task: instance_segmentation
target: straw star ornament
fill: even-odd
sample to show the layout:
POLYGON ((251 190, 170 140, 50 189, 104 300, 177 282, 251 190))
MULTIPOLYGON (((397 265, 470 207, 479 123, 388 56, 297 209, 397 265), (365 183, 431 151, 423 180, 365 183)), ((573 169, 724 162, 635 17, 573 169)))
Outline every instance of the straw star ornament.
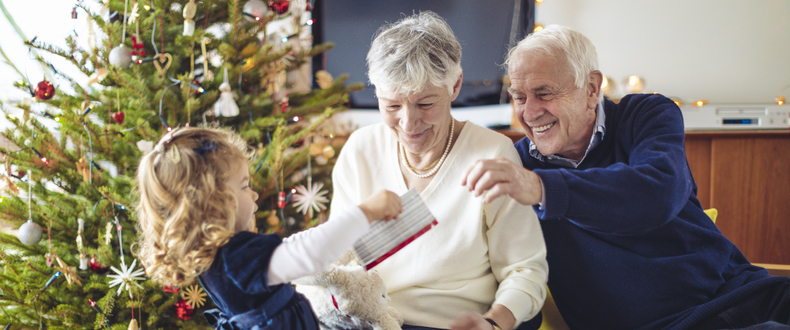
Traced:
POLYGON ((60 259, 57 255, 55 259, 59 265, 52 268, 62 272, 66 279, 69 286, 73 283, 77 285, 82 285, 80 276, 76 272, 76 267, 71 267, 60 259))
POLYGON ((128 290, 131 297, 132 292, 132 285, 142 288, 136 281, 141 280, 146 280, 143 276, 145 273, 143 269, 135 270, 136 262, 136 258, 128 269, 126 265, 122 260, 121 266, 121 270, 113 266, 110 269, 116 273, 116 275, 106 275, 114 279, 110 281, 110 287, 119 286, 117 294, 120 294, 122 290, 128 290))
POLYGON ((196 285, 192 285, 184 290, 181 294, 182 297, 193 309, 201 307, 205 303, 207 294, 204 292, 203 288, 196 285))
POLYGON ((313 218, 313 212, 320 212, 326 209, 325 203, 329 200, 323 195, 327 195, 327 191, 322 191, 323 185, 321 182, 317 183, 308 182, 308 186, 303 186, 301 185, 295 188, 297 192, 293 198, 295 201, 293 205, 297 207, 297 211, 306 215, 310 218, 313 218))

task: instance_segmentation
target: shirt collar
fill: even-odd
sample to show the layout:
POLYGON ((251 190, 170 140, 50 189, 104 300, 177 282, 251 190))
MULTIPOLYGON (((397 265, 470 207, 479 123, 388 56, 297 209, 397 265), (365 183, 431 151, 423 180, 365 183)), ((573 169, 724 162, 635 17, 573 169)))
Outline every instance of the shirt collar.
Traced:
POLYGON ((545 156, 539 152, 536 145, 530 140, 529 143, 529 154, 534 158, 540 161, 560 166, 571 167, 576 168, 583 162, 587 155, 596 145, 602 141, 605 134, 605 113, 603 110, 603 102, 599 102, 597 106, 597 111, 595 124, 591 140, 585 152, 585 154, 581 161, 577 161, 556 155, 551 155, 545 156))

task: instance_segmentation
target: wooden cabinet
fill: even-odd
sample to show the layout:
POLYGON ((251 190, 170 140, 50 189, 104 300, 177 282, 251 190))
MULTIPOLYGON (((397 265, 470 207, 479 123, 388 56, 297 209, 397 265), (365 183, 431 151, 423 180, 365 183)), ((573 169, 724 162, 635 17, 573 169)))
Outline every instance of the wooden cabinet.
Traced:
POLYGON ((689 164, 698 187, 697 195, 704 208, 717 208, 719 216, 716 223, 723 234, 736 244, 751 262, 757 263, 790 265, 790 131, 711 131, 688 131, 686 135, 686 151, 689 164))
MULTIPOLYGON (((725 236, 735 243, 751 262, 760 264, 779 274, 790 274, 790 131, 687 131, 685 143, 688 162, 698 187, 697 196, 704 208, 716 208, 718 212, 717 225, 725 236)), ((522 131, 499 131, 511 138, 514 142, 525 136, 522 131)))

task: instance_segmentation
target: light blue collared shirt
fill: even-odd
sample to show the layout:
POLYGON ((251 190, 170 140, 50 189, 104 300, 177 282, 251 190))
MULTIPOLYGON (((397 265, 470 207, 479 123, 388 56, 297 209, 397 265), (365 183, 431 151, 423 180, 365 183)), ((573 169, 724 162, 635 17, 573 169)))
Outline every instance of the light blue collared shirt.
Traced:
POLYGON ((536 145, 530 140, 529 143, 529 155, 541 161, 546 162, 554 165, 577 168, 592 149, 601 141, 602 141, 605 133, 605 115, 602 102, 598 103, 596 119, 593 134, 590 142, 581 161, 577 161, 557 155, 551 155, 545 156, 539 152, 536 145))
MULTIPOLYGON (((591 150, 601 141, 602 141, 606 131, 605 124, 605 114, 603 110, 603 102, 599 102, 597 108, 596 120, 592 137, 583 157, 581 161, 577 161, 556 155, 545 156, 539 152, 536 145, 530 140, 529 143, 529 155, 541 161, 560 166, 577 168, 583 161, 591 150)), ((542 196, 541 204, 539 202, 539 209, 543 210, 543 205, 545 205, 546 201, 545 187, 543 187, 541 180, 542 196)))

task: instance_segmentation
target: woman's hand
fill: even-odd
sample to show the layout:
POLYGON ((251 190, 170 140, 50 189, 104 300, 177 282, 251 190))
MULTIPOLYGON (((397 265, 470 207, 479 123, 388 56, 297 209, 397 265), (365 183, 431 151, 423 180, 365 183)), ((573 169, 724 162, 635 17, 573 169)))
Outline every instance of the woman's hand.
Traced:
POLYGON ((478 160, 467 169, 462 179, 462 186, 466 186, 468 190, 474 192, 476 197, 485 193, 484 203, 489 203, 499 196, 505 195, 509 196, 522 205, 534 205, 540 203, 542 198, 542 185, 540 177, 533 172, 526 169, 522 166, 502 157, 492 159, 478 160))
POLYGON ((359 206, 370 222, 383 219, 386 220, 397 219, 399 214, 402 212, 402 203, 400 197, 393 192, 386 190, 380 190, 363 201, 359 206))
POLYGON ((450 330, 490 330, 494 329, 492 325, 487 321, 484 318, 482 314, 471 312, 467 312, 462 314, 451 324, 450 330))

